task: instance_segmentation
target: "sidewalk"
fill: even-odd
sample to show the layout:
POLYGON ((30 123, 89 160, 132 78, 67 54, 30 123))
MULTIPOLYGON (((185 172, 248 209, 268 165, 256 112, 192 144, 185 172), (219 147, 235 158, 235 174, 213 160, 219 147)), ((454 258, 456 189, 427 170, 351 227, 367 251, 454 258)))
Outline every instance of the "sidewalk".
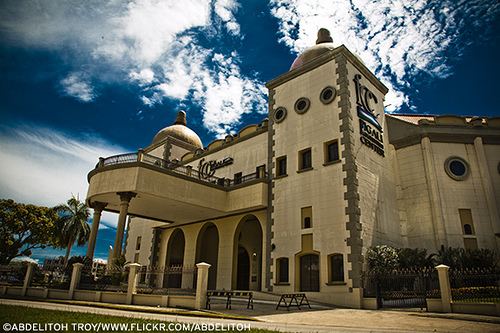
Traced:
MULTIPOLYGON (((0 299, 0 304, 27 306, 55 310, 82 312, 133 318, 138 318, 176 322, 203 323, 250 323, 251 327, 286 332, 410 332, 476 332, 487 333, 500 332, 500 318, 481 316, 476 316, 453 314, 446 314, 446 318, 438 314, 419 313, 402 311, 382 311, 347 309, 333 309, 293 310, 289 311, 285 310, 275 311, 273 304, 256 304, 256 311, 246 310, 241 304, 234 304, 233 310, 219 309, 218 306, 212 310, 234 315, 253 314, 251 318, 259 321, 245 321, 241 319, 228 319, 185 316, 189 310, 169 309, 173 314, 143 312, 145 307, 128 306, 127 310, 100 308, 89 306, 22 300, 0 299), (489 321, 485 322, 470 321, 469 319, 489 321), (173 311, 182 311, 181 315, 173 311)), ((147 308, 151 311, 156 308, 147 308)))

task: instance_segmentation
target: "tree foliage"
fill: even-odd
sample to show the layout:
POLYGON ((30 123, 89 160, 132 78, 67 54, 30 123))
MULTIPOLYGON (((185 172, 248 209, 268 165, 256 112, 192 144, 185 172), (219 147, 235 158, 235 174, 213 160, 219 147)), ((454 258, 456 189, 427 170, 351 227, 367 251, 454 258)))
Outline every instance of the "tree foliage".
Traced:
POLYGON ((58 235, 61 244, 67 249, 65 257, 65 262, 67 264, 71 249, 75 242, 80 246, 84 245, 88 241, 90 234, 90 228, 87 222, 90 215, 88 207, 85 203, 80 201, 78 197, 73 196, 66 203, 55 207, 56 210, 60 217, 58 225, 59 228, 58 235))
POLYGON ((58 220, 58 216, 55 210, 47 207, 18 203, 12 200, 0 199, 0 264, 9 264, 12 259, 21 256, 30 256, 33 249, 49 246, 60 246, 59 240, 56 236, 56 227, 58 220))
POLYGON ((366 254, 369 270, 373 272, 380 273, 391 270, 398 267, 398 253, 395 248, 385 245, 380 245, 373 247, 369 248, 366 254))
POLYGON ((432 268, 440 264, 444 264, 452 268, 458 269, 467 268, 479 268, 494 269, 499 268, 499 258, 493 250, 485 249, 467 250, 463 248, 452 248, 450 247, 441 249, 438 253, 432 253, 428 254, 426 249, 413 248, 395 248, 385 245, 370 247, 366 254, 369 272, 386 272, 396 268, 432 268))

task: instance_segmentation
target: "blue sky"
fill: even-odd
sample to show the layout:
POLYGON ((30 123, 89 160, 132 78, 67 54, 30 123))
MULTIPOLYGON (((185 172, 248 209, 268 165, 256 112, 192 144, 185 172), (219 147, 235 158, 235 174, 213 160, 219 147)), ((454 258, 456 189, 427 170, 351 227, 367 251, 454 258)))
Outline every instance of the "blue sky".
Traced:
MULTIPOLYGON (((205 145, 214 139, 261 120, 267 113, 267 93, 264 83, 287 71, 297 54, 315 43, 317 28, 324 27, 330 29, 335 44, 344 44, 364 62, 390 89, 385 103, 387 112, 500 116, 497 99, 500 51, 500 6, 496 0, 442 1, 403 0, 299 1, 285 0, 259 1, 213 0, 158 1, 150 0, 116 1, 45 1, 5 0, 0 3, 0 157, 0 197, 46 205, 62 203, 72 194, 86 195, 86 174, 95 165, 98 157, 136 150, 149 144, 157 131, 172 123, 178 110, 187 110, 189 124, 201 137, 205 145)), ((116 224, 116 215, 104 214, 102 228, 111 232, 116 224)), ((105 250, 110 240, 100 243, 105 250)))

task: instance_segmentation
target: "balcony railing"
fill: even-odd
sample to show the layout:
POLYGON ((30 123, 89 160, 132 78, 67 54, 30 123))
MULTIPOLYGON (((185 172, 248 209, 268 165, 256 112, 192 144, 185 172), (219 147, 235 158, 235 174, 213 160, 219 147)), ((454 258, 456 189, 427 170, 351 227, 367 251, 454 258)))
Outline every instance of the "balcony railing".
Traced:
POLYGON ((267 172, 263 171, 253 173, 234 179, 203 175, 196 169, 190 166, 186 166, 175 162, 162 159, 139 151, 136 153, 128 153, 104 158, 100 158, 99 162, 96 166, 96 169, 108 166, 138 162, 150 165, 164 170, 168 170, 177 174, 195 179, 218 186, 226 188, 237 186, 258 179, 267 179, 267 172))

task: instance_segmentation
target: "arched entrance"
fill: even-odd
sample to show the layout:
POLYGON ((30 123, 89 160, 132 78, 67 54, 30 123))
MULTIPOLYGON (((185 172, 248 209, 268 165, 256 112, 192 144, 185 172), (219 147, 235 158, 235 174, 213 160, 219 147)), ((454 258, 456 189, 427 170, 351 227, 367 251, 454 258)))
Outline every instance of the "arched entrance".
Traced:
POLYGON ((249 290, 250 272, 250 259, 248 253, 246 249, 240 246, 238 249, 238 253, 237 280, 237 290, 249 290))
POLYGON ((166 275, 163 281, 163 288, 181 288, 182 284, 182 268, 184 259, 185 239, 184 234, 181 229, 175 229, 171 235, 167 245, 167 253, 165 266, 167 270, 166 275))
POLYGON ((300 291, 304 291, 316 292, 320 291, 319 280, 319 256, 315 254, 307 254, 300 257, 300 291))
POLYGON ((217 272, 218 251, 219 247, 219 237, 217 227, 212 223, 206 223, 199 232, 197 240, 196 257, 196 263, 205 262, 211 265, 209 270, 208 285, 209 290, 216 290, 217 272))
POLYGON ((261 225, 258 219, 253 215, 248 215, 241 219, 235 232, 234 239, 232 288, 239 290, 261 290, 262 265, 262 242, 263 234, 261 225))

